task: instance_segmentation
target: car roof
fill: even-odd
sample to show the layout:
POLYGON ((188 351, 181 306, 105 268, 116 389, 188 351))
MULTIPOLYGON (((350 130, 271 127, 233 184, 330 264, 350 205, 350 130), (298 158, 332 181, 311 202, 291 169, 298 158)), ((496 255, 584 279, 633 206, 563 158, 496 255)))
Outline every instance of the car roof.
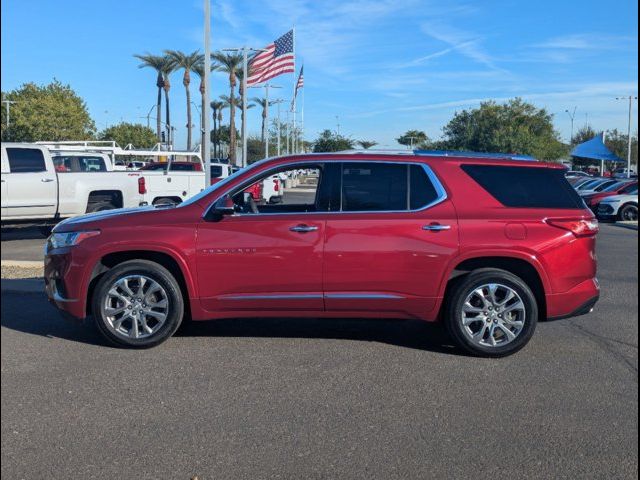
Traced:
POLYGON ((564 166, 558 163, 533 160, 518 155, 473 153, 474 152, 449 152, 445 154, 441 151, 409 151, 405 150, 397 151, 367 151, 352 150, 348 151, 325 153, 310 153, 268 158, 255 163, 269 163, 273 162, 282 163, 293 160, 301 162, 307 161, 311 162, 318 161, 369 161, 410 162, 423 163, 427 160, 434 160, 440 162, 465 163, 512 166, 550 168, 565 170, 564 166))

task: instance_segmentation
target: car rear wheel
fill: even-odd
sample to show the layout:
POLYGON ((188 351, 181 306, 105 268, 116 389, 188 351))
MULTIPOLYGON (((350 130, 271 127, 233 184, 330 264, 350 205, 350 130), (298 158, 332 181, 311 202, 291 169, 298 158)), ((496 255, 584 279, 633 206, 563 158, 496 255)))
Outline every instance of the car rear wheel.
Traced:
POLYGON ((102 202, 93 202, 88 204, 86 211, 86 213, 92 213, 109 210, 116 209, 117 207, 110 202, 106 201, 102 202))
POLYGON ((97 284, 92 301, 93 314, 97 328, 103 336, 113 343, 133 348, 147 348, 160 344, 171 336, 180 325, 184 314, 184 302, 179 285, 170 272, 157 263, 143 260, 133 260, 118 265, 104 275, 97 284))
POLYGON ((623 206, 620 210, 619 216, 622 221, 638 221, 638 205, 629 204, 623 206))
POLYGON ((447 301, 445 322, 448 332, 460 347, 471 354, 488 357, 501 357, 515 353, 526 345, 535 331, 538 317, 538 308, 534 294, 523 280, 509 272, 497 269, 483 269, 470 273, 455 284, 447 301))

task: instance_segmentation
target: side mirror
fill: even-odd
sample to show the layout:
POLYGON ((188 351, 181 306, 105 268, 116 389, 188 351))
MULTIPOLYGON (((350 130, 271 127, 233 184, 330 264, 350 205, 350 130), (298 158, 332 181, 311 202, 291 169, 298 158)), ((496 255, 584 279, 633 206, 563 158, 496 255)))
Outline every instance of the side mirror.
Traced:
POLYGON ((213 209, 215 213, 221 216, 229 215, 233 215, 235 212, 235 205, 233 200, 228 194, 216 201, 213 209))

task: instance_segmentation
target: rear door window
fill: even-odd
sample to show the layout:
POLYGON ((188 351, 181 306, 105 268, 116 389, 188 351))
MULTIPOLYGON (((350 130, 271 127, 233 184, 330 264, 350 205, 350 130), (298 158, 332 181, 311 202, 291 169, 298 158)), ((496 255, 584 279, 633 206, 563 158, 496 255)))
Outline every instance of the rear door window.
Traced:
POLYGON ((399 164, 371 163, 358 162, 356 163, 344 163, 342 171, 342 211, 398 211, 407 210, 408 204, 408 180, 407 165, 399 164))
POLYGON ((15 148, 9 147, 6 149, 11 173, 29 173, 46 171, 46 166, 44 157, 42 151, 39 149, 21 148, 15 148))
POLYGON ((567 181, 562 170, 549 168, 509 166, 483 165, 477 165, 467 164, 462 166, 462 170, 466 173, 499 202, 508 207, 527 208, 580 209, 586 208, 583 201, 567 181))

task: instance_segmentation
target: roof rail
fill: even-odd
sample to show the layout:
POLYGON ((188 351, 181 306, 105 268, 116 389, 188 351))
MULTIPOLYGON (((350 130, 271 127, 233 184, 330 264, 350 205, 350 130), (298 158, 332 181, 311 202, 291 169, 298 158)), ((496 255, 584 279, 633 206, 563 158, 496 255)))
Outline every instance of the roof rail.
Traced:
POLYGON ((334 153, 343 154, 361 154, 384 155, 414 155, 414 152, 412 150, 402 149, 352 149, 336 152, 334 153))
POLYGON ((478 158, 495 158, 528 161, 537 161, 537 159, 532 156, 509 153, 490 153, 466 151, 442 150, 415 150, 413 154, 424 156, 438 156, 455 157, 478 158))

